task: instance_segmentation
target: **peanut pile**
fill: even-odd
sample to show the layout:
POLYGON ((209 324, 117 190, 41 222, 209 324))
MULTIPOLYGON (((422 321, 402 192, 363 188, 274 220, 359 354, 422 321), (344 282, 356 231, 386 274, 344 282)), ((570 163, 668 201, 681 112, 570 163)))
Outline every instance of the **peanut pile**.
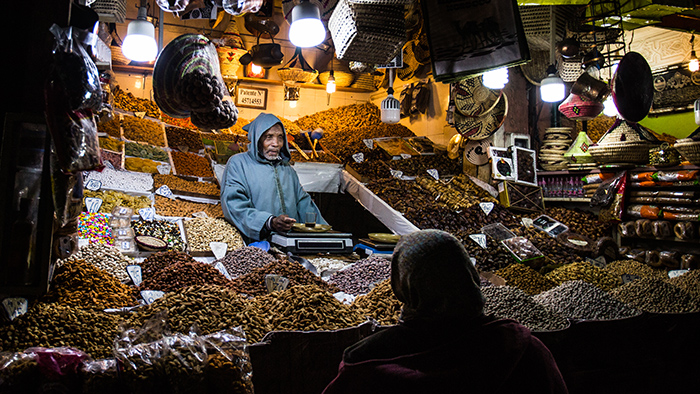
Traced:
POLYGON ((171 154, 176 173, 180 175, 187 175, 201 177, 207 177, 212 178, 214 175, 209 160, 205 157, 190 153, 176 151, 172 151, 171 154))
POLYGON ((209 217, 218 218, 223 217, 223 212, 220 204, 197 203, 180 199, 173 199, 166 197, 155 195, 154 207, 157 214, 162 216, 187 217, 197 212, 205 212, 209 217))
POLYGON ((152 145, 161 146, 165 146, 165 136, 162 124, 160 124, 149 120, 136 118, 131 116, 124 116, 121 121, 123 130, 124 138, 134 141, 146 142, 152 145))
POLYGON ((199 218, 189 219, 184 221, 184 225, 189 246, 190 251, 197 252, 211 251, 210 242, 222 242, 227 244, 229 252, 246 246, 239 231, 224 219, 219 219, 208 217, 197 217, 199 218))
POLYGON ((212 182, 198 181, 192 181, 173 175, 157 174, 153 176, 154 181, 154 185, 156 189, 163 185, 167 185, 171 190, 209 195, 214 197, 219 198, 220 194, 220 189, 218 185, 212 182))

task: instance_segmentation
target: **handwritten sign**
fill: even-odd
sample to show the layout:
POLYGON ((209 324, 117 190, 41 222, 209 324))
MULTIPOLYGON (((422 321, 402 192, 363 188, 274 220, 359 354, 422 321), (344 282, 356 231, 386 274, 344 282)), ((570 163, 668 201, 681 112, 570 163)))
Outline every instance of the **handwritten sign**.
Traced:
POLYGON ((154 302, 156 300, 164 296, 165 293, 161 291, 153 290, 144 290, 140 292, 140 293, 142 297, 146 304, 150 304, 154 302))
POLYGON ((28 300, 24 298, 18 298, 13 297, 11 298, 5 298, 2 303, 10 319, 11 320, 26 313, 28 305, 28 300))
POLYGON ((153 208, 142 208, 138 210, 138 212, 142 219, 146 221, 152 221, 155 217, 155 209, 153 208))
POLYGON ((491 211, 492 211, 494 207, 494 203, 492 202, 483 202, 479 203, 479 205, 482 210, 485 214, 487 217, 491 211))
POLYGON ((284 291, 287 287, 289 283, 289 279, 286 278, 279 275, 269 274, 265 276, 265 283, 269 294, 275 291, 284 291))
POLYGON ((162 185, 162 186, 158 188, 155 192, 155 194, 163 196, 163 197, 174 198, 173 194, 170 188, 166 185, 162 185))
POLYGON ((358 152, 360 153, 353 154, 352 157, 356 163, 362 163, 364 160, 364 156, 362 152, 358 152))
POLYGON ((395 170, 391 169, 390 172, 393 177, 400 179, 403 177, 403 172, 399 170, 395 170))
POLYGON ((167 163, 163 163, 165 164, 160 164, 156 166, 157 170, 160 173, 158 174, 166 175, 170 174, 171 170, 171 165, 167 163))
POLYGON ((101 181, 95 179, 91 179, 85 184, 85 188, 92 191, 96 191, 100 189, 102 185, 101 182, 101 181))
POLYGON ((141 266, 135 265, 127 265, 126 268, 128 276, 130 277, 132 281, 135 286, 139 286, 142 282, 142 271, 141 266))
POLYGON ((483 248, 486 249, 487 247, 487 242, 486 235, 484 234, 472 234, 468 236, 483 248))
POLYGON ((268 90, 264 88, 241 87, 239 86, 236 91, 236 99, 235 103, 237 107, 253 108, 260 109, 266 109, 267 102, 267 98, 268 90))
POLYGON ((374 143, 373 139, 363 139, 363 143, 370 149, 373 149, 374 147, 374 143))
POLYGON ((400 153, 400 157, 403 159, 410 159, 412 156, 409 154, 404 153, 400 153))
POLYGON ((429 169, 427 170, 426 170, 428 174, 436 180, 439 180, 439 173, 437 169, 429 169))
POLYGON ((103 200, 99 198, 87 197, 85 199, 85 204, 89 213, 95 213, 99 212, 99 210, 103 202, 103 200))

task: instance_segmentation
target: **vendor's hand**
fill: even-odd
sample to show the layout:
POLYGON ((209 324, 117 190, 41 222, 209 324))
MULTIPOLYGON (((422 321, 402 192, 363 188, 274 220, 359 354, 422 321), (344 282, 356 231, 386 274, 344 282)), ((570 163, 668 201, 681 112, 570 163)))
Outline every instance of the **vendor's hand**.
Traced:
POLYGON ((292 218, 285 214, 272 218, 271 225, 272 229, 277 232, 287 232, 291 230, 293 224, 297 221, 293 218, 292 218))

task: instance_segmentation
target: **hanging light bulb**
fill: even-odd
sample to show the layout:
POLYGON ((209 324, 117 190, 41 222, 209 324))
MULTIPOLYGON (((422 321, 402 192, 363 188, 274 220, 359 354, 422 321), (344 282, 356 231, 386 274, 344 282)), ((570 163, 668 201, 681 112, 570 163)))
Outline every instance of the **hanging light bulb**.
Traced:
POLYGON ((292 108, 296 108, 297 106, 297 100, 292 100, 294 101, 289 101, 289 107, 292 108))
POLYGON ((690 40, 691 46, 691 53, 690 60, 688 66, 689 71, 693 72, 697 72, 700 68, 700 62, 698 59, 694 50, 694 36, 693 34, 690 40))
POLYGON ((251 71, 253 74, 258 75, 262 73, 263 72, 263 68, 260 66, 254 63, 251 66, 251 71))
POLYGON ((291 14, 291 19, 292 23, 289 30, 289 39, 295 46, 304 48, 318 45, 325 39, 326 35, 325 28, 320 18, 320 11, 317 5, 307 0, 303 0, 293 8, 291 14))
POLYGON ((603 104, 604 104, 603 114, 607 116, 614 117, 618 115, 618 112, 615 104, 613 99, 610 95, 604 102, 603 104))
POLYGON ((157 53, 157 46, 155 38, 155 29, 152 23, 147 20, 147 5, 146 0, 141 0, 141 4, 138 10, 138 14, 137 19, 129 23, 127 30, 127 35, 124 40, 122 46, 122 51, 124 56, 131 60, 139 62, 147 62, 155 60, 157 53))
POLYGON ((503 89, 508 82, 508 67, 503 67, 498 69, 489 71, 483 74, 483 85, 490 89, 494 89, 498 90, 503 89))
POLYGON ((563 100, 565 96, 565 86, 563 81, 560 77, 556 75, 557 71, 555 65, 550 65, 547 70, 548 76, 541 81, 541 88, 540 88, 542 100, 546 102, 558 102, 563 100))
POLYGON ((336 84, 334 76, 334 72, 335 71, 331 70, 326 85, 326 92, 329 94, 334 93, 336 90, 336 84))

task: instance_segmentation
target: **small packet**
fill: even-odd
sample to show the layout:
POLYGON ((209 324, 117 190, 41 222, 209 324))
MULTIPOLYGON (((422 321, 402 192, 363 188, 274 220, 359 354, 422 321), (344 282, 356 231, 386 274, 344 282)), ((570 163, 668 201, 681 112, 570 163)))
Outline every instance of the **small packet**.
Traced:
POLYGON ((543 255, 530 240, 524 237, 514 237, 501 241, 501 242, 519 262, 523 262, 532 260, 543 257, 543 255))

